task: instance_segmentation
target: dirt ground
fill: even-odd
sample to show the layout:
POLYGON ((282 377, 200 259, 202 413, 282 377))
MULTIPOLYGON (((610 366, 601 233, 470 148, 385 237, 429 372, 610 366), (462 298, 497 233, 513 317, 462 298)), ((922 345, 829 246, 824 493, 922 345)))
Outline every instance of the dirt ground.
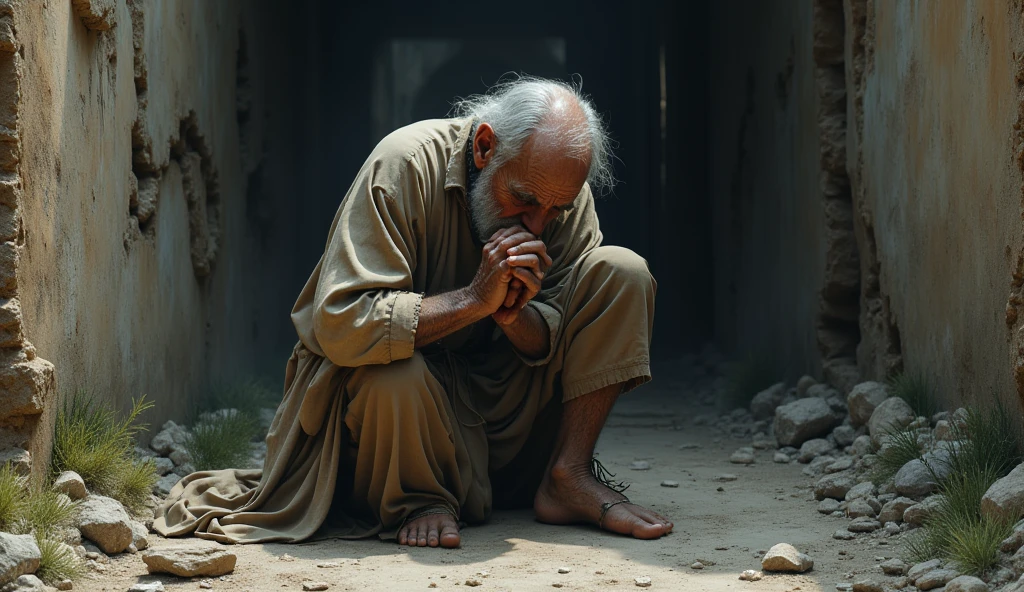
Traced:
MULTIPOLYGON (((773 464, 771 451, 758 451, 756 463, 748 467, 728 463, 730 454, 750 440, 735 440, 707 428, 692 427, 691 417, 702 412, 675 382, 659 379, 622 398, 598 444, 599 457, 609 470, 633 483, 627 493, 635 502, 647 504, 675 520, 675 532, 659 541, 639 541, 612 535, 585 526, 557 527, 536 523, 530 512, 498 512, 490 524, 464 529, 461 550, 407 548, 372 540, 355 542, 332 540, 298 544, 239 545, 228 548, 239 556, 234 574, 212 581, 212 589, 226 591, 301 590, 304 581, 326 581, 332 590, 430 590, 466 590, 468 580, 478 580, 483 591, 582 590, 636 590, 635 577, 650 576, 653 590, 696 591, 833 591, 839 582, 852 582, 862 575, 882 576, 877 563, 898 554, 895 540, 862 535, 856 541, 840 542, 830 536, 848 521, 818 514, 810 485, 813 479, 801 474, 802 465, 773 464), (741 571, 760 568, 760 554, 778 542, 789 542, 814 559, 814 570, 802 575, 766 575, 760 582, 739 581, 741 571), (652 467, 645 472, 628 469, 633 460, 647 460, 652 467), (736 481, 720 482, 715 478, 725 472, 738 476, 736 481), (679 488, 661 487, 662 480, 678 480, 679 488), (698 571, 689 566, 699 559, 708 566, 698 571), (337 568, 317 568, 321 562, 339 563, 337 568)), ((162 580, 167 590, 199 590, 200 579, 148 576, 140 555, 124 554, 113 558, 103 574, 94 573, 75 583, 75 590, 124 592, 135 582, 162 580)), ((184 543, 151 535, 152 547, 184 543)))

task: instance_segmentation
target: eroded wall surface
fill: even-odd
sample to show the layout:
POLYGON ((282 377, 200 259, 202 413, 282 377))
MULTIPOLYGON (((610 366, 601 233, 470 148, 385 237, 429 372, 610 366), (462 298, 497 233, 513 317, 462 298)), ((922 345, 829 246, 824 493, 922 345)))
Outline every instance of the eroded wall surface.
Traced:
MULTIPOLYGON (((270 250, 260 230, 274 214, 263 210, 257 191, 263 164, 263 103, 258 58, 263 54, 259 26, 241 1, 229 0, 22 0, 4 4, 14 19, 20 92, 16 101, 20 142, 19 255, 16 292, 21 311, 21 330, 40 358, 52 364, 53 382, 27 441, 3 443, 28 446, 37 459, 47 457, 52 422, 61 397, 82 389, 121 408, 143 393, 157 404, 145 419, 158 426, 165 418, 183 416, 208 380, 241 377, 263 363, 270 331, 260 329, 272 313, 287 319, 287 308, 274 299, 275 288, 256 284, 261 253, 270 250)), ((2 91, 0 114, 12 104, 10 91, 2 91)), ((0 63, 0 87, 7 73, 0 63)))
POLYGON ((1022 3, 987 0, 956 2, 847 0, 849 19, 863 18, 850 42, 849 53, 864 62, 860 71, 850 71, 849 88, 863 99, 852 110, 857 132, 850 136, 850 168, 855 181, 860 243, 865 254, 866 289, 862 297, 862 326, 864 337, 858 353, 862 370, 874 376, 883 375, 897 364, 893 354, 900 354, 905 371, 929 376, 946 403, 998 398, 1016 406, 1024 387, 1020 293, 1024 269, 1022 255, 1021 104, 1022 3))

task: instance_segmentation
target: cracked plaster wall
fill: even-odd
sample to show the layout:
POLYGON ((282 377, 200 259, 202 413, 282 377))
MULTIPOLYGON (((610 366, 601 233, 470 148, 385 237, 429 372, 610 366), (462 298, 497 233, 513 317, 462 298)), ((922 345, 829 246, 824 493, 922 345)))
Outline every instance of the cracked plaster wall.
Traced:
MULTIPOLYGON (((19 109, 22 242, 16 278, 24 333, 39 357, 53 363, 55 384, 27 444, 38 464, 48 456, 49 436, 60 397, 83 388, 121 408, 143 393, 157 403, 146 419, 157 426, 168 417, 181 418, 206 383, 241 376, 268 362, 267 343, 286 319, 290 301, 277 288, 259 283, 260 269, 279 260, 271 251, 273 213, 263 195, 264 98, 259 59, 263 56, 261 24, 241 0, 24 0, 12 2, 21 64, 19 109)), ((9 95, 0 93, 0 110, 8 108, 9 95)), ((283 369, 286 358, 268 358, 283 369)))

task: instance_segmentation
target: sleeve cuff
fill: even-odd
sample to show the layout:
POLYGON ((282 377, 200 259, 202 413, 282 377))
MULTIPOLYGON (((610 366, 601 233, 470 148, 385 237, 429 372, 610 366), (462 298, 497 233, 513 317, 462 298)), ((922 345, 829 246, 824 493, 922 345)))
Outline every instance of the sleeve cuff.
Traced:
POLYGON ((390 355, 390 361, 411 358, 415 350, 415 339, 423 295, 410 292, 397 292, 393 298, 388 326, 388 339, 390 355))
POLYGON ((530 366, 537 366, 549 363, 554 356, 557 341, 559 336, 558 332, 561 322, 561 314, 554 308, 547 304, 536 300, 532 300, 526 305, 539 312, 549 329, 549 346, 547 355, 543 358, 532 358, 515 349, 517 355, 524 363, 530 366))

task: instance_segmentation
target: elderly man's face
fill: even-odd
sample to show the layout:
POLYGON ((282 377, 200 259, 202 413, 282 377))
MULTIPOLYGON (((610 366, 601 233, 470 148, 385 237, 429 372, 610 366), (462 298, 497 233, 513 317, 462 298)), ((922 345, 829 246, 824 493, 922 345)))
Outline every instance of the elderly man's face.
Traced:
POLYGON ((587 176, 588 163, 565 155, 555 141, 535 138, 528 141, 518 157, 497 168, 491 164, 495 142, 493 131, 487 123, 480 123, 473 144, 473 160, 480 172, 469 199, 473 224, 481 242, 485 242, 499 229, 517 224, 521 225, 537 236, 541 234, 545 226, 573 205, 574 200, 581 190, 587 176))

